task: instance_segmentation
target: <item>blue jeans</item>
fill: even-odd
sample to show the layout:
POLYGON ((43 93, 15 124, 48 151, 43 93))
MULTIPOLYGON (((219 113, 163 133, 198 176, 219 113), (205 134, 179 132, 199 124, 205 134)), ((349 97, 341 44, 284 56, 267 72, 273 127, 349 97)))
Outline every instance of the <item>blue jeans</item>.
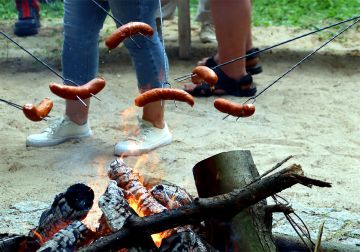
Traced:
MULTIPOLYGON (((71 80, 81 85, 86 83, 95 77, 98 71, 99 59, 99 50, 98 45, 99 33, 106 17, 106 13, 90 0, 64 0, 64 38, 62 56, 62 60, 63 76, 67 79, 71 80)), ((114 16, 124 24, 133 21, 140 21, 151 25, 154 30, 154 35, 148 39, 140 35, 133 36, 133 38, 140 47, 140 49, 131 39, 126 39, 124 43, 130 54, 135 67, 138 83, 138 88, 142 91, 162 86, 165 81, 166 72, 165 61, 167 66, 167 59, 163 52, 163 47, 156 31, 156 26, 155 15, 159 7, 158 0, 110 0, 108 1, 97 1, 107 10, 111 9, 114 16)))

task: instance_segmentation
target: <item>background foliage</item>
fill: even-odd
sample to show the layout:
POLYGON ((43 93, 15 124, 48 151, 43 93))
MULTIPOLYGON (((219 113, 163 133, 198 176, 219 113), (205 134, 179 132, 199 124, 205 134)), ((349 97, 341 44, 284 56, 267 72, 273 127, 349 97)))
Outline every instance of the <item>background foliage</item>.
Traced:
MULTIPOLYGON (((352 17, 360 14, 360 0, 253 0, 253 26, 277 26, 281 25, 288 26, 295 26, 305 28, 322 25, 352 17)), ((42 4, 41 9, 41 16, 48 18, 61 18, 63 14, 63 3, 59 0, 54 0, 49 4, 42 4)), ((17 12, 15 8, 15 0, 0 0, 0 19, 15 20, 17 17, 17 12)), ((198 0, 191 0, 191 11, 193 19, 194 19, 197 10, 198 0)), ((225 5, 229 0, 223 0, 225 5)))

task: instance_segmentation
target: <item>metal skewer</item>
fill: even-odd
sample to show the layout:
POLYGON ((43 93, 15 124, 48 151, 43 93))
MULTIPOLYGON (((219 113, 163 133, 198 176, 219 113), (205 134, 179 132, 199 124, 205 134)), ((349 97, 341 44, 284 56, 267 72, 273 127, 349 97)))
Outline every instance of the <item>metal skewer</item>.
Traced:
POLYGON ((262 94, 272 86, 280 80, 297 67, 310 57, 328 44, 344 32, 360 21, 360 18, 359 18, 353 22, 353 23, 340 30, 339 32, 329 39, 319 47, 304 57, 304 58, 294 65, 279 77, 274 81, 266 87, 260 92, 256 95, 247 99, 243 104, 244 104, 251 100, 254 100, 262 94))
MULTIPOLYGON (((0 97, 0 101, 5 103, 9 105, 22 111, 23 111, 23 106, 20 105, 12 102, 10 101, 6 101, 8 100, 2 99, 0 97)), ((46 121, 46 120, 45 118, 41 119, 46 121)), ((50 117, 52 116, 48 116, 48 115, 45 117, 50 117)))
MULTIPOLYGON (((316 33, 333 27, 351 21, 355 20, 360 18, 360 16, 356 16, 330 25, 325 27, 321 28, 315 30, 296 37, 279 43, 260 50, 255 52, 250 53, 240 57, 234 59, 223 63, 216 66, 211 69, 214 69, 232 63, 250 56, 261 53, 262 52, 267 51, 274 48, 279 46, 296 40, 316 33)), ((191 73, 175 78, 174 80, 181 82, 192 77, 194 75, 191 73)))
POLYGON ((0 101, 1 101, 7 104, 16 108, 20 110, 22 110, 22 106, 18 104, 12 102, 2 99, 0 99, 0 101))
MULTIPOLYGON (((95 4, 102 10, 110 17, 121 26, 125 24, 123 23, 114 16, 102 6, 97 2, 95 1, 97 0, 90 0, 95 4)), ((133 36, 130 36, 130 38, 135 45, 139 48, 141 48, 139 44, 131 37, 133 36)), ((149 40, 149 38, 143 34, 142 33, 138 33, 141 35, 145 38, 149 40)))
MULTIPOLYGON (((77 86, 81 86, 80 85, 71 80, 65 78, 57 72, 51 67, 43 61, 37 57, 29 51, 14 40, 5 33, 4 32, 0 30, 0 33, 9 40, 16 45, 21 49, 27 53, 37 61, 43 65, 47 68, 53 73, 60 78, 65 82, 70 82, 75 85, 77 86)), ((86 107, 87 107, 86 103, 78 96, 76 96, 81 103, 86 107)), ((90 93, 93 97, 101 101, 99 98, 94 95, 95 94, 90 93)))

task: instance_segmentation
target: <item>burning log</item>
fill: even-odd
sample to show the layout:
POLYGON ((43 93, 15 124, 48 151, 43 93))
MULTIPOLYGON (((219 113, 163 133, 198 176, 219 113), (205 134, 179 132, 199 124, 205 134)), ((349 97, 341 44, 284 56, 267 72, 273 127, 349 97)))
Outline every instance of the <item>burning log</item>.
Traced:
POLYGON ((159 213, 166 210, 166 208, 157 202, 151 195, 145 187, 141 181, 139 174, 135 172, 129 167, 121 160, 116 160, 111 163, 108 173, 109 178, 116 181, 119 187, 125 190, 125 196, 127 200, 131 203, 132 201, 136 203, 137 207, 136 211, 140 212, 140 215, 147 216, 152 214, 159 213))
POLYGON ((175 209, 185 205, 190 204, 193 200, 192 196, 183 189, 177 186, 164 184, 160 184, 155 186, 150 190, 151 195, 159 202, 165 207, 168 209, 175 209))
MULTIPOLYGON (((103 213, 100 222, 100 226, 98 230, 99 234, 103 235, 115 232, 120 230, 124 225, 129 218, 139 218, 136 213, 129 205, 127 201, 124 197, 124 194, 122 189, 118 187, 116 181, 111 180, 105 192, 99 199, 98 203, 103 213)), ((155 251, 156 248, 149 234, 148 236, 139 238, 138 242, 135 247, 124 249, 126 251, 155 251)))
POLYGON ((65 193, 61 193, 56 196, 53 203, 49 209, 43 212, 40 218, 38 227, 30 231, 29 236, 35 238, 42 244, 48 241, 55 234, 60 230, 66 227, 74 221, 84 219, 87 215, 93 204, 94 196, 93 190, 89 187, 83 184, 75 184, 70 186, 65 193))
POLYGON ((66 227, 67 228, 62 229, 58 232, 39 249, 38 252, 52 252, 73 251, 77 248, 87 245, 96 237, 93 231, 89 230, 84 224, 79 221, 75 221, 66 227))
POLYGON ((125 199, 122 191, 117 185, 116 181, 111 180, 105 192, 99 199, 98 204, 104 215, 102 218, 106 221, 106 225, 110 231, 110 232, 114 232, 120 230, 123 226, 129 217, 136 214, 132 208, 128 204, 125 199))
POLYGON ((160 252, 175 252, 182 251, 187 252, 185 251, 207 252, 216 252, 217 250, 215 249, 207 243, 194 232, 190 230, 182 232, 175 234, 174 234, 168 238, 164 239, 160 248, 159 247, 160 252))
POLYGON ((11 251, 20 251, 22 252, 35 251, 40 248, 40 246, 37 240, 31 237, 26 236, 22 235, 8 234, 0 234, 0 251, 4 252, 11 251))
MULTIPOLYGON (((196 199, 193 203, 187 205, 171 211, 166 211, 141 218, 142 219, 129 219, 122 229, 110 235, 96 241, 86 248, 82 249, 81 252, 100 251, 106 251, 123 248, 127 244, 133 244, 142 236, 163 231, 164 230, 187 224, 197 223, 204 220, 208 220, 212 218, 225 218, 229 219, 241 211, 262 200, 296 184, 300 184, 307 186, 331 187, 331 183, 305 177, 300 165, 291 165, 291 166, 257 181, 244 188, 235 190, 229 193, 213 197, 196 199)), ((123 166, 121 163, 117 166, 123 166)))

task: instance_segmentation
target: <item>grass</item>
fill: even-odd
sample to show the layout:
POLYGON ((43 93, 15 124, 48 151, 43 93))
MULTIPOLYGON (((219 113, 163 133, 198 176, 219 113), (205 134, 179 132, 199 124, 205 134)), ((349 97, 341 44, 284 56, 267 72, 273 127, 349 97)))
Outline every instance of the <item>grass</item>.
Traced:
MULTIPOLYGON (((49 4, 42 4, 41 7, 41 17, 46 18, 52 19, 53 18, 61 18, 63 15, 63 5, 62 1, 57 0, 49 4)), ((2 20, 16 20, 18 14, 16 9, 15 2, 14 0, 0 0, 0 16, 2 20)))
MULTIPOLYGON (((360 15, 360 0, 253 0, 252 12, 253 26, 292 26, 304 28, 316 27, 355 16, 360 15)), ((63 14, 63 5, 62 1, 58 0, 48 4, 41 4, 41 16, 48 18, 61 18, 63 14)), ((17 17, 17 13, 14 0, 0 0, 0 17, 4 20, 15 20, 17 17)), ((190 0, 191 12, 193 19, 195 18, 198 4, 198 0, 190 0)), ((229 0, 223 0, 225 5, 229 0)))
MULTIPOLYGON (((252 9, 252 20, 254 26, 292 26, 304 28, 314 27, 320 26, 352 17, 360 15, 360 0, 253 0, 252 9)), ((192 15, 195 16, 197 10, 198 0, 191 0, 191 7, 192 15)), ((223 0, 225 5, 229 0, 223 0)))

